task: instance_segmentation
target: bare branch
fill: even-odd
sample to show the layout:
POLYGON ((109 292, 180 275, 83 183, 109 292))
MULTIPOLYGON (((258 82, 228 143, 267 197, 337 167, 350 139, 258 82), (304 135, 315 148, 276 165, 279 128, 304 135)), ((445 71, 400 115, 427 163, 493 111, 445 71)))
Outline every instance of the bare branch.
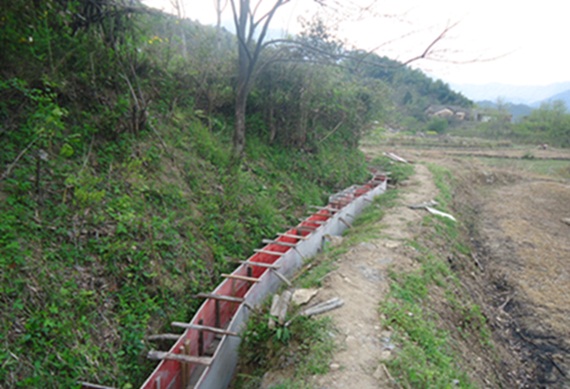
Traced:
POLYGON ((269 25, 273 17, 277 11, 279 7, 289 2, 291 0, 277 0, 272 8, 265 17, 266 19, 259 37, 257 41, 256 47, 253 56, 252 63, 248 72, 248 83, 253 71, 256 63, 263 48, 263 42, 265 38, 269 25))
POLYGON ((423 53, 404 62, 405 63, 402 64, 407 65, 414 61, 427 58, 429 56, 432 49, 437 43, 444 39, 445 36, 454 28, 460 23, 456 22, 452 24, 447 26, 426 48, 423 53))
POLYGON ((252 16, 253 19, 257 13, 259 7, 263 1, 264 0, 259 0, 255 6, 254 5, 253 11, 250 12, 252 16))
POLYGON ((243 15, 241 7, 240 8, 240 12, 239 17, 235 3, 235 0, 229 0, 232 7, 232 12, 234 20, 236 31, 236 35, 238 39, 239 44, 247 55, 249 61, 251 61, 252 57, 248 47, 248 45, 245 39, 245 33, 246 23, 240 24, 240 19, 242 19, 243 15))
MULTIPOLYGON (((261 17, 260 17, 256 23, 256 27, 264 20, 268 17, 273 13, 274 15, 275 11, 273 9, 269 11, 261 17)), ((275 4, 274 7, 278 8, 278 7, 286 4, 290 2, 292 0, 285 0, 281 1, 277 1, 277 3, 281 2, 283 4, 277 5, 279 4, 275 4)))

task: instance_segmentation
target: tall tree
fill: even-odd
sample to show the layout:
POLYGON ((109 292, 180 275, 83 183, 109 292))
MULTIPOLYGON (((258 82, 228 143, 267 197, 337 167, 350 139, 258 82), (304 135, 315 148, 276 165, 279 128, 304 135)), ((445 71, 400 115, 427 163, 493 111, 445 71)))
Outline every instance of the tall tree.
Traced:
POLYGON ((247 98, 252 86, 254 69, 258 63, 268 29, 272 19, 280 7, 291 1, 289 0, 276 0, 268 7, 266 12, 259 16, 260 8, 264 0, 260 0, 252 7, 251 0, 230 0, 231 4, 238 42, 238 68, 236 86, 235 115, 235 124, 233 142, 235 157, 242 157, 245 148, 246 114, 247 98), (259 33, 258 37, 255 33, 259 33))
MULTIPOLYGON (((315 53, 328 55, 336 62, 341 58, 350 58, 350 53, 344 53, 342 45, 338 46, 328 35, 325 27, 322 23, 314 25, 310 35, 316 34, 320 39, 317 40, 318 45, 304 37, 296 40, 280 39, 265 41, 270 23, 280 8, 292 0, 230 0, 238 44, 238 62, 236 82, 235 107, 235 118, 233 142, 235 157, 241 158, 245 149, 246 133, 246 115, 247 99, 254 80, 254 71, 259 64, 260 56, 263 49, 273 44, 283 44, 306 49, 315 53)), ((343 17, 349 13, 355 13, 359 18, 370 12, 372 6, 377 4, 377 0, 373 0, 369 6, 363 7, 351 2, 349 7, 339 1, 313 0, 318 5, 343 17)), ((403 63, 404 66, 412 62, 429 58, 434 55, 434 48, 457 24, 452 24, 447 26, 430 42, 422 53, 403 63)))

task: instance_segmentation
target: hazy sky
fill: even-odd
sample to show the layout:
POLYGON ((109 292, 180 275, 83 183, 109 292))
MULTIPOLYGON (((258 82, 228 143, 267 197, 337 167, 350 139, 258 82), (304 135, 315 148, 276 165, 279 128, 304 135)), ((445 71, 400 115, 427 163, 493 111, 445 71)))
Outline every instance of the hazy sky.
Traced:
MULTIPOLYGON (((443 61, 420 60, 413 65, 446 82, 480 84, 494 82, 522 85, 542 85, 570 80, 570 53, 565 42, 570 31, 570 3, 563 0, 517 0, 481 0, 475 1, 451 0, 325 0, 325 2, 340 4, 350 9, 354 4, 375 5, 361 18, 337 24, 337 35, 349 45, 368 50, 376 48, 378 54, 405 61, 421 53, 447 25, 460 22, 435 49, 443 61), (384 16, 374 16, 374 9, 384 16)), ((299 31, 298 15, 309 16, 315 12, 312 0, 294 0, 282 7, 271 27, 294 33, 299 31)), ((184 6, 186 17, 207 24, 215 23, 214 0, 180 0, 184 6)), ((148 5, 167 10, 171 7, 171 0, 142 0, 148 5)), ((229 4, 224 17, 230 22, 229 4)))

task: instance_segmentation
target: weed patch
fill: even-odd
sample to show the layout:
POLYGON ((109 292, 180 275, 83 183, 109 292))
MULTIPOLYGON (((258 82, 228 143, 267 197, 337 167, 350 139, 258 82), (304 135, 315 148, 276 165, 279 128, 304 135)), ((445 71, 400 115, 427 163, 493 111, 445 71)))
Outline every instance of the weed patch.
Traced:
MULTIPOLYGON (((458 224, 448 219, 434 216, 426 216, 422 222, 423 231, 420 237, 408 244, 418 252, 416 259, 420 265, 419 269, 405 273, 391 273, 390 297, 381 305, 380 310, 385 317, 385 325, 394 330, 395 337, 400 347, 394 358, 388 361, 387 365, 392 374, 403 387, 452 387, 471 388, 475 386, 463 367, 467 362, 462 360, 457 345, 461 338, 481 349, 490 349, 490 333, 486 320, 479 307, 473 303, 450 266, 448 258, 467 256, 470 252, 458 224), (441 254, 441 249, 448 250, 447 254, 441 254)), ((435 165, 429 165, 439 192, 437 199, 439 209, 449 213, 453 197, 453 177, 449 171, 435 165)))
MULTIPOLYGON (((327 373, 334 349, 333 328, 329 318, 309 318, 301 316, 295 318, 296 312, 290 312, 288 319, 292 319, 291 325, 287 327, 278 325, 271 329, 268 325, 269 315, 258 313, 252 316, 248 322, 247 328, 244 332, 240 346, 240 367, 235 384, 235 388, 248 388, 259 387, 265 371, 278 369, 290 372, 289 376, 275 383, 276 387, 306 387, 303 383, 308 376, 327 373)), ((266 312, 269 308, 267 304, 261 312, 266 312)))

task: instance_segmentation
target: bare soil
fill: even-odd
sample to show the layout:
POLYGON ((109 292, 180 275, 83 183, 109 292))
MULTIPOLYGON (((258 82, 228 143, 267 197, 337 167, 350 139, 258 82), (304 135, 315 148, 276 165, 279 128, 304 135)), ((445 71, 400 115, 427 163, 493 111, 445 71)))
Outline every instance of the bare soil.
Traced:
MULTIPOLYGON (((463 280, 479 298, 498 342, 513 356, 505 365, 513 370, 508 373, 517 387, 534 388, 570 388, 570 226, 566 219, 570 218, 570 181, 515 170, 493 168, 472 157, 474 153, 468 152, 469 159, 459 158, 465 151, 413 150, 402 151, 412 157, 426 159, 451 169, 460 182, 455 197, 456 206, 470 227, 471 238, 476 255, 485 270, 474 282, 464 275, 463 280)), ((557 160, 570 158, 570 152, 562 150, 550 151, 540 150, 540 159, 557 160)), ((485 156, 519 156, 512 150, 485 151, 485 156)))
MULTIPOLYGON (((475 260, 481 268, 465 267, 456 270, 463 284, 485 315, 493 332, 494 350, 486 355, 484 350, 473 351, 468 344, 458 344, 458 351, 473 360, 467 372, 478 387, 531 388, 570 388, 570 225, 566 219, 570 219, 570 183, 561 179, 491 167, 475 158, 472 150, 403 149, 391 148, 401 156, 416 162, 416 173, 405 185, 397 206, 388 210, 383 219, 378 221, 383 227, 383 237, 354 247, 338 260, 338 269, 329 274, 317 300, 341 297, 345 303, 343 307, 328 313, 338 330, 336 337, 339 348, 334 357, 328 375, 311 377, 310 385, 317 388, 396 388, 383 364, 395 352, 390 331, 382 327, 378 306, 386 297, 389 287, 387 270, 408 271, 417 266, 413 249, 403 243, 421 234, 423 211, 411 210, 406 206, 431 200, 438 194, 432 177, 424 162, 432 162, 450 169, 458 180, 454 195, 455 213, 468 228, 475 260)), ((509 149, 485 151, 485 156, 524 157, 520 152, 509 149)), ((570 152, 539 150, 540 158, 570 159, 570 152)), ((379 155, 385 150, 369 146, 365 151, 371 157, 379 155)), ((442 326, 454 325, 453 317, 442 317, 442 326)))
POLYGON ((401 270, 412 268, 418 264, 412 260, 413 254, 404 243, 413 237, 424 214, 410 209, 407 205, 420 203, 435 198, 437 191, 429 171, 424 165, 417 165, 415 175, 407 184, 397 206, 389 210, 380 222, 382 227, 383 237, 357 246, 340 258, 337 269, 329 275, 319 295, 323 300, 333 297, 341 297, 345 303, 342 308, 329 313, 338 331, 338 339, 339 349, 335 356, 329 374, 314 377, 312 384, 319 388, 373 388, 390 387, 389 378, 381 362, 391 357, 394 346, 391 341, 391 332, 382 328, 379 312, 380 302, 384 300, 389 289, 387 278, 387 271, 389 267, 401 270))

